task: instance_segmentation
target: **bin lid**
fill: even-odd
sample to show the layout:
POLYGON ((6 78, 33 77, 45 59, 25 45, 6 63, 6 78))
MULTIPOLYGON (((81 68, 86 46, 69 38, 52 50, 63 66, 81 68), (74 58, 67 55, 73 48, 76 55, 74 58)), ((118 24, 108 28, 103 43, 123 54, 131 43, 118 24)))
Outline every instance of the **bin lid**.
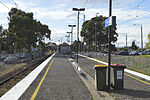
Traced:
POLYGON ((122 67, 126 68, 127 67, 123 64, 111 64, 111 67, 122 67))
POLYGON ((100 68, 108 68, 108 66, 106 65, 94 65, 95 69, 100 68))

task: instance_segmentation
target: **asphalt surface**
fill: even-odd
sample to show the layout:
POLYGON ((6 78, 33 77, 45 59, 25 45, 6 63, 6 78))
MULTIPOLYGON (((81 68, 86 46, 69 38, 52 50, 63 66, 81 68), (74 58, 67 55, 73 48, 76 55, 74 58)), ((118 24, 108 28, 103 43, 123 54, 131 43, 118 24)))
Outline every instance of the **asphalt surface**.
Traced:
MULTIPOLYGON (((112 88, 110 92, 109 90, 110 95, 113 96, 114 99, 117 100, 150 100, 150 85, 146 84, 142 82, 132 78, 126 75, 124 77, 124 90, 113 90, 112 88)), ((92 76, 94 80, 95 77, 95 69, 92 67, 96 64, 100 64, 99 63, 92 61, 86 58, 80 57, 79 56, 79 61, 78 63, 84 70, 85 71, 91 76, 92 76)), ((132 76, 136 78, 141 80, 143 80, 141 78, 131 75, 132 76)), ((149 81, 145 80, 142 81, 144 81, 150 83, 149 81)), ((129 74, 127 73, 126 73, 124 74, 129 74)), ((75 58, 74 60, 76 60, 75 58)))
MULTIPOLYGON (((61 54, 56 54, 56 56, 42 84, 35 98, 35 100, 92 100, 92 97, 89 91, 82 81, 81 80, 73 68, 71 64, 68 60, 66 56, 61 54)), ((36 79, 25 92, 20 98, 19 100, 29 100, 32 96, 34 92, 42 78, 46 70, 50 63, 49 63, 40 74, 36 79)))

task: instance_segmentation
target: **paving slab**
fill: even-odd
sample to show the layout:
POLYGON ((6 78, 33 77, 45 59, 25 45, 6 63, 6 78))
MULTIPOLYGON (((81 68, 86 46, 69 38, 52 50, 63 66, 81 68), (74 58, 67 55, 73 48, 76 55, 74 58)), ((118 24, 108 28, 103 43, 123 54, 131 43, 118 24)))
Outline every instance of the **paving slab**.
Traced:
MULTIPOLYGON (((128 73, 125 73, 124 80, 124 90, 113 90, 109 91, 109 94, 116 100, 150 100, 150 89, 150 81, 146 80, 144 80, 139 77, 136 76, 128 73), (138 79, 140 79, 138 80, 135 79, 131 77, 129 77, 129 75, 134 77, 138 79), (149 83, 149 84, 147 84, 143 83, 146 82, 149 83), (143 82, 141 82, 142 80, 145 81, 143 82), (138 81, 140 80, 141 80, 141 81, 138 81)), ((87 73, 93 77, 94 80, 95 76, 95 70, 93 68, 94 65, 97 64, 101 64, 96 62, 83 57, 80 57, 79 55, 79 64, 87 73)))
MULTIPOLYGON (((56 56, 42 84, 35 98, 35 100, 91 100, 93 99, 89 91, 77 74, 71 64, 68 60, 66 56, 62 54, 56 54, 56 56)), ((46 68, 40 73, 40 74, 37 78, 26 91, 19 100, 29 100, 34 92, 39 83, 43 76, 45 72, 46 68)), ((48 68, 48 65, 47 66, 48 68)))

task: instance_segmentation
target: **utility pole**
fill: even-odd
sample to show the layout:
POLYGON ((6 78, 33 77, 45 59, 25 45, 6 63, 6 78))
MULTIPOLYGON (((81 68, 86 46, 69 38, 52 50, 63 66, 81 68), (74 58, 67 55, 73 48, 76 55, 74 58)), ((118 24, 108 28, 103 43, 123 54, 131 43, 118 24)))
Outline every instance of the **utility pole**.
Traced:
POLYGON ((71 9, 74 11, 77 11, 78 13, 77 20, 78 18, 77 25, 77 64, 78 62, 78 48, 79 44, 78 46, 79 42, 79 17, 80 11, 84 11, 86 9, 84 8, 79 8, 81 9, 75 8, 71 9))
POLYGON ((143 32, 142 23, 141 25, 141 50, 143 56, 143 32))
MULTIPOLYGON (((109 44, 109 48, 108 61, 108 90, 110 90, 111 82, 110 83, 111 77, 110 79, 111 73, 111 68, 110 70, 111 64, 111 25, 109 28, 109 35, 108 40, 109 44)), ((109 0, 109 17, 113 16, 112 15, 112 0, 109 0)))
MULTIPOLYGON (((140 27, 141 27, 141 50, 143 56, 143 30, 142 23, 140 27)), ((136 25, 140 25, 138 24, 133 24, 136 25)))
POLYGON ((127 40, 128 36, 127 38, 127 32, 126 35, 126 48, 128 53, 128 49, 127 40))

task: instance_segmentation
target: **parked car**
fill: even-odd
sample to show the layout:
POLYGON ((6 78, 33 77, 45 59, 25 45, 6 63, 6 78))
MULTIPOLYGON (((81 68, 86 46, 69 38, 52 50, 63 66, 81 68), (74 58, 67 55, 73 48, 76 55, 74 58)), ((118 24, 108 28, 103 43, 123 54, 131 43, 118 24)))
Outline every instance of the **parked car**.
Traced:
POLYGON ((13 56, 9 56, 4 60, 5 64, 11 64, 18 63, 17 57, 13 56))
POLYGON ((128 51, 121 51, 117 53, 115 54, 117 55, 129 55, 128 51))
POLYGON ((132 51, 128 54, 133 55, 139 55, 139 51, 132 51))
POLYGON ((7 57, 6 55, 2 55, 1 53, 0 57, 0 61, 4 61, 7 57))
POLYGON ((143 53, 141 52, 138 54, 149 55, 150 55, 150 50, 145 50, 147 51, 143 51, 143 53))

